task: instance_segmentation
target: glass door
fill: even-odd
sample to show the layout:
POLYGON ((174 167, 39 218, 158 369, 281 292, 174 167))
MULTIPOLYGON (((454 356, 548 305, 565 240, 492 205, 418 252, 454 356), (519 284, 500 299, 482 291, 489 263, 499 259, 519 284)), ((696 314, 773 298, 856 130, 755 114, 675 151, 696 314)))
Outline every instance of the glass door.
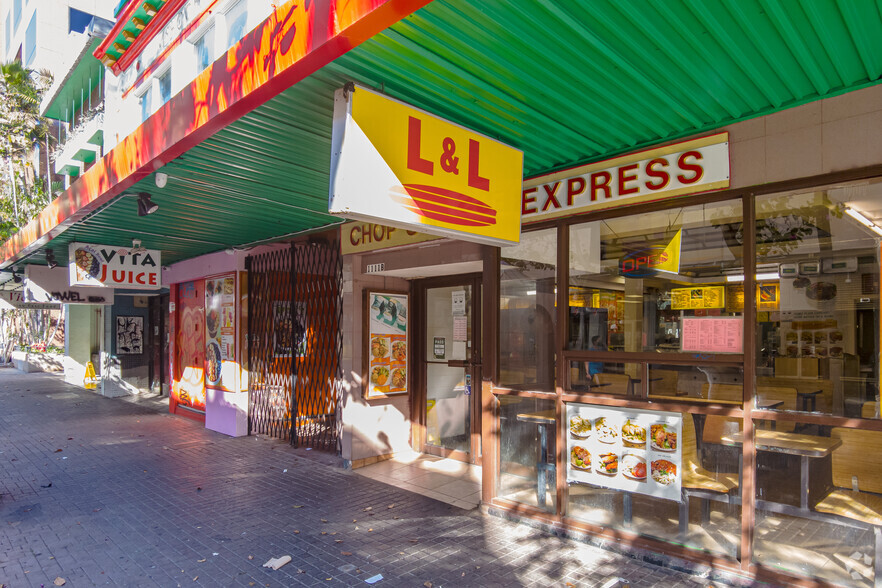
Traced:
POLYGON ((480 277, 453 276, 425 281, 419 289, 422 301, 421 328, 423 341, 420 373, 424 402, 422 414, 422 438, 423 452, 480 464, 480 381, 480 277))

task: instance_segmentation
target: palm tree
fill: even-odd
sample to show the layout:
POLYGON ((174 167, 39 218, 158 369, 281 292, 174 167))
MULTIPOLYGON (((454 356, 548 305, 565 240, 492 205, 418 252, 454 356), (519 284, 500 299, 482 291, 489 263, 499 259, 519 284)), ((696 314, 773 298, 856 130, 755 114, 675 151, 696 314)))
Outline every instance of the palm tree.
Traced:
POLYGON ((48 136, 48 124, 39 112, 40 101, 43 93, 51 82, 51 74, 44 72, 36 73, 23 67, 18 61, 0 64, 0 155, 6 168, 0 178, 0 239, 8 238, 14 232, 45 204, 44 194, 48 191, 41 180, 29 185, 25 171, 28 156, 36 144, 48 136))

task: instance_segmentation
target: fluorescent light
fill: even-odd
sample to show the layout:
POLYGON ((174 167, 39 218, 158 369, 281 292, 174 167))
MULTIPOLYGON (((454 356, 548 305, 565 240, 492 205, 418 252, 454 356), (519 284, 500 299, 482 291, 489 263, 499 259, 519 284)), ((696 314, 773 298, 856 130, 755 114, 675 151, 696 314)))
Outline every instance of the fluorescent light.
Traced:
POLYGON ((871 220, 862 212, 850 207, 846 207, 844 212, 860 223, 870 229, 878 235, 882 236, 882 228, 871 220))
POLYGON ((860 223, 869 228, 873 228, 876 224, 868 218, 861 212, 855 209, 849 207, 845 207, 845 212, 860 223))
MULTIPOLYGON (((778 272, 771 272, 767 273, 761 273, 755 274, 755 281, 761 281, 776 280, 780 278, 778 272)), ((737 275, 726 275, 726 282, 743 282, 745 278, 743 274, 739 274, 737 275)))

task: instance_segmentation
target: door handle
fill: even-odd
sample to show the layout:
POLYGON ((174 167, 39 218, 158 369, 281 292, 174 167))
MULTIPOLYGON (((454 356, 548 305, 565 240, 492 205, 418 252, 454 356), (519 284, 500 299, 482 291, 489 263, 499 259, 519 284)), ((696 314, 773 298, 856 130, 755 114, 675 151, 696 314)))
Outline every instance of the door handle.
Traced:
POLYGON ((447 363, 448 367, 471 368, 478 368, 482 367, 482 363, 478 362, 472 362, 461 360, 448 360, 447 363))

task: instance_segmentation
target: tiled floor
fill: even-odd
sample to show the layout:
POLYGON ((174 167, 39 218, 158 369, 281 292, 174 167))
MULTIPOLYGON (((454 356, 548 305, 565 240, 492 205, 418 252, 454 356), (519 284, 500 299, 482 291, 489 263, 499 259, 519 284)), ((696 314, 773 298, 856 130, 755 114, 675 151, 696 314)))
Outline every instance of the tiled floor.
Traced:
POLYGON ((481 467, 449 459, 414 452, 407 454, 399 454, 393 459, 380 462, 354 470, 354 472, 372 479, 414 492, 465 509, 474 509, 480 504, 481 482, 481 467))
POLYGON ((188 419, 172 415, 154 399, 131 404, 66 385, 58 377, 0 368, 0 584, 18 588, 50 586, 62 578, 66 588, 106 586, 146 587, 203 586, 329 587, 364 586, 381 575, 383 588, 434 586, 438 587, 603 586, 624 577, 632 586, 705 587, 709 581, 548 533, 541 529, 450 505, 403 489, 417 489, 471 504, 477 503, 478 468, 435 458, 407 458, 366 471, 393 481, 394 487, 344 469, 340 457, 291 446, 285 441, 260 437, 229 438, 188 419), (264 561, 285 555, 291 556, 292 562, 278 570, 262 567, 264 561))

